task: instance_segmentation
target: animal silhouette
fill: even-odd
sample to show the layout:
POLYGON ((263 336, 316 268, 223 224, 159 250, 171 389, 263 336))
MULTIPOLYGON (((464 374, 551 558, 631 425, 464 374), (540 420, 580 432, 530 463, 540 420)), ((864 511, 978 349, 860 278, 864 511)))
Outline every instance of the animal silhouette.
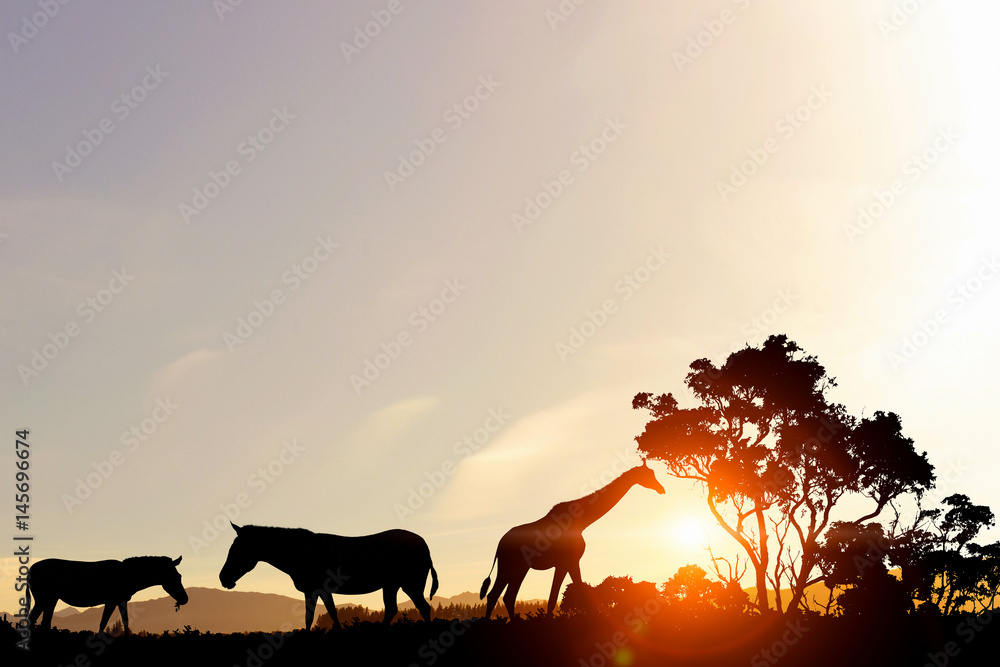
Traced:
POLYGON ((117 605, 125 631, 130 627, 126 604, 136 592, 158 584, 175 600, 175 610, 188 602, 188 597, 182 585, 181 576, 176 568, 182 557, 173 560, 164 556, 129 557, 122 561, 108 560, 89 562, 54 559, 45 559, 34 564, 29 570, 27 602, 30 606, 32 594, 36 603, 29 616, 32 625, 43 612, 42 628, 50 628, 56 602, 61 600, 74 607, 87 607, 105 605, 98 632, 102 632, 117 605))
POLYGON ((308 530, 231 524, 237 534, 219 576, 222 586, 227 589, 235 588, 236 581, 262 561, 288 574, 297 590, 305 595, 305 629, 312 626, 317 599, 321 597, 335 625, 340 626, 332 595, 336 593, 353 595, 370 593, 382 589, 385 608, 384 623, 388 625, 397 613, 397 593, 400 588, 409 596, 425 620, 430 620, 431 608, 422 595, 429 570, 432 577, 431 600, 439 586, 427 543, 418 535, 407 530, 395 529, 368 536, 350 537, 312 532, 308 530))
MULTIPOLYGON (((569 574, 573 582, 581 582, 579 563, 586 545, 581 532, 610 511, 633 485, 640 485, 663 494, 665 490, 645 462, 641 465, 628 470, 604 487, 582 498, 557 504, 542 518, 534 522, 513 527, 500 539, 492 566, 497 568, 497 579, 487 598, 486 618, 489 618, 501 594, 506 589, 503 599, 510 618, 515 619, 514 607, 519 589, 529 569, 546 570, 554 567, 555 571, 546 613, 552 614, 565 576, 569 574)), ((490 575, 484 580, 480 593, 480 599, 486 596, 490 581, 490 575)))

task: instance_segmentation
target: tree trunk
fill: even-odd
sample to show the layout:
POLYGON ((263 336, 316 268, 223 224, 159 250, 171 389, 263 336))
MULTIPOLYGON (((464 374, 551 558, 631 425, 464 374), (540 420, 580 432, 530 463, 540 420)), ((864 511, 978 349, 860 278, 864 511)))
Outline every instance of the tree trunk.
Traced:
POLYGON ((812 571, 814 564, 812 554, 803 554, 800 564, 800 568, 799 575, 793 588, 791 598, 788 608, 788 614, 795 614, 799 613, 799 608, 804 592, 809 573, 812 571))
MULTIPOLYGON (((748 555, 748 559, 755 569, 757 592, 756 606, 762 615, 766 615, 770 610, 767 595, 766 575, 767 567, 767 549, 766 542, 763 543, 763 548, 761 552, 761 558, 755 553, 752 546, 744 536, 726 522, 712 500, 711 495, 706 499, 708 508, 719 524, 728 534, 736 540, 748 555)), ((758 512, 759 526, 763 521, 763 512, 758 512)))
MULTIPOLYGON (((770 611, 770 606, 768 600, 768 591, 766 577, 767 569, 769 562, 769 557, 766 526, 763 510, 757 508, 756 513, 758 524, 758 536, 760 548, 760 556, 759 563, 756 564, 756 574, 758 602, 758 607, 763 615, 770 611)), ((758 499, 755 499, 756 507, 760 508, 761 504, 758 499)))

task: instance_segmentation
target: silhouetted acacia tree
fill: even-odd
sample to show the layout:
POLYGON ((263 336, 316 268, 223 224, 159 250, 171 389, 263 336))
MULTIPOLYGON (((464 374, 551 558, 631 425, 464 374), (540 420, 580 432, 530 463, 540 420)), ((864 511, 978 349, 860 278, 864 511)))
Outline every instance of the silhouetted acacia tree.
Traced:
POLYGON ((726 532, 738 542, 754 570, 757 590, 756 607, 763 613, 770 609, 766 592, 769 584, 775 593, 777 610, 786 610, 781 590, 784 585, 792 590, 787 610, 799 610, 806 586, 822 580, 822 574, 816 575, 818 542, 831 521, 832 508, 849 493, 870 499, 872 509, 853 521, 858 524, 876 517, 898 497, 908 493, 921 494, 934 483, 933 467, 902 433, 899 417, 892 413, 876 412, 871 418, 857 419, 825 396, 836 383, 814 356, 804 355, 798 345, 783 336, 770 336, 760 348, 748 347, 731 354, 720 368, 707 359, 694 360, 685 381, 698 403, 694 408, 681 408, 673 395, 636 394, 632 408, 648 410, 652 417, 637 440, 640 452, 665 463, 673 476, 703 482, 709 510, 726 532))

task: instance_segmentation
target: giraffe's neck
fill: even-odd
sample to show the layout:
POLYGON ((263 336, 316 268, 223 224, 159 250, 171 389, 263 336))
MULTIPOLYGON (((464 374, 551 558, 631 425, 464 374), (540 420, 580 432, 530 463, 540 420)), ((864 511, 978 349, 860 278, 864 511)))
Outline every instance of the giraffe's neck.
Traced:
POLYGON ((615 506, 635 483, 624 474, 600 489, 588 495, 573 501, 556 506, 553 511, 558 508, 564 512, 568 511, 573 518, 573 527, 581 531, 602 517, 615 506))

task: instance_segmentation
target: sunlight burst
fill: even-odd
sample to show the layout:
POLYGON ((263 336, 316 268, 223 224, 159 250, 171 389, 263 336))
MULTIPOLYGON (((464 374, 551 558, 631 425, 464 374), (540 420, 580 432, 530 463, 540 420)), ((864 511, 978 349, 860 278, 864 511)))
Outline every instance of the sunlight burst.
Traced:
POLYGON ((698 546, 705 542, 705 531, 701 523, 694 519, 688 518, 673 521, 669 533, 672 539, 676 540, 677 544, 681 546, 690 547, 698 546))

